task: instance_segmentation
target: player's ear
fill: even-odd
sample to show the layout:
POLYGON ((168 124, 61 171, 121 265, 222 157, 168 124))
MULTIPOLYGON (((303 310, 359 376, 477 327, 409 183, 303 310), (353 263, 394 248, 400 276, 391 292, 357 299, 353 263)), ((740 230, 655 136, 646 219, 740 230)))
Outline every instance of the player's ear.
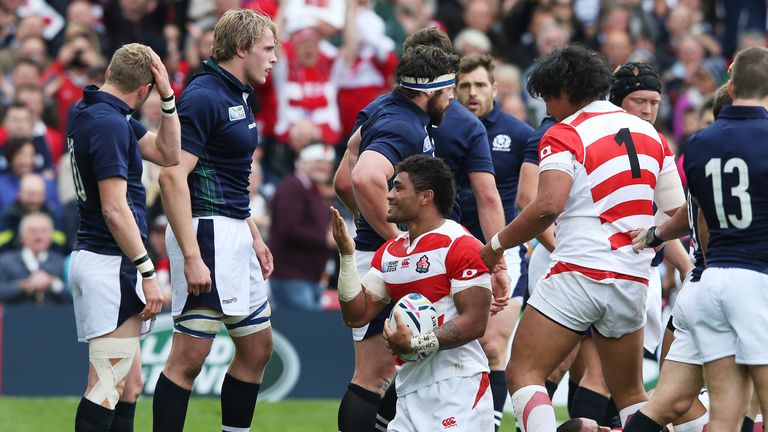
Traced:
POLYGON ((498 83, 496 82, 495 81, 492 85, 492 95, 494 99, 497 97, 498 87, 498 83))
POLYGON ((433 201, 434 199, 434 191, 430 189, 427 190, 422 192, 422 202, 423 204, 427 204, 433 201))

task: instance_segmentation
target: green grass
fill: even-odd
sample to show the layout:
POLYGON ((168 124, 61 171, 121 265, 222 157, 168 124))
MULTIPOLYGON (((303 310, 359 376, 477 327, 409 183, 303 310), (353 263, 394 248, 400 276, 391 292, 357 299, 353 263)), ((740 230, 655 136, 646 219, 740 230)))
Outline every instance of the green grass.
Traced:
MULTIPOLYGON (((40 431, 53 432, 73 430, 75 413, 79 398, 34 398, 0 397, 0 432, 36 432, 40 431)), ((259 403, 251 430, 255 432, 299 432, 336 431, 338 402, 334 400, 289 400, 276 403, 259 403)), ((207 432, 220 430, 220 414, 219 399, 196 397, 190 401, 187 418, 185 432, 207 432)), ((142 397, 137 407, 135 432, 151 431, 151 399, 142 397)), ((501 432, 510 432, 515 430, 512 416, 506 414, 501 432)), ((565 409, 557 409, 558 419, 567 419, 565 409)))

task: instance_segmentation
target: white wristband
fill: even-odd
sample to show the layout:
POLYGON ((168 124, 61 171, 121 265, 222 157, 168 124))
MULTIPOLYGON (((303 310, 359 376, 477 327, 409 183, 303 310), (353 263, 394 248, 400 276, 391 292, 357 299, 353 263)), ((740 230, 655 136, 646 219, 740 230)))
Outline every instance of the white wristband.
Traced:
POLYGON ((498 252, 504 249, 500 242, 499 237, 499 233, 497 233, 492 237, 491 242, 491 248, 492 248, 494 252, 498 252))
POLYGON ((337 290, 339 301, 344 302, 349 302, 355 299, 362 290, 362 288, 356 266, 354 253, 350 255, 346 255, 340 254, 340 266, 338 280, 338 288, 337 290))
POLYGON ((156 273, 153 263, 146 252, 132 260, 136 267, 137 271, 141 274, 143 278, 148 279, 154 277, 156 273))
POLYGON ((175 98, 173 94, 168 98, 166 98, 161 101, 161 114, 165 117, 171 117, 175 115, 176 111, 175 98))
POLYGON ((411 347, 413 348, 414 352, 419 354, 423 353, 428 354, 439 350, 439 342, 433 330, 424 334, 413 335, 411 339, 411 347))

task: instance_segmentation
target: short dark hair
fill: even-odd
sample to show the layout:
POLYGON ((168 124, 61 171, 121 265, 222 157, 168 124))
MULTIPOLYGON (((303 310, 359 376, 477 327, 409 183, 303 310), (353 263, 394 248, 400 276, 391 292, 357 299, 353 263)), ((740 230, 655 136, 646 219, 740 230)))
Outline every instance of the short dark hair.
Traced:
MULTIPOLYGON (((433 46, 416 46, 405 52, 398 65, 395 74, 395 79, 399 83, 403 77, 412 77, 433 79, 445 74, 455 73, 458 69, 459 63, 459 57, 433 46)), ((407 91, 403 93, 408 96, 407 91)))
POLYGON ((603 99, 609 91, 612 81, 612 74, 602 56, 595 51, 578 45, 570 45, 564 48, 554 50, 548 55, 538 60, 533 71, 530 75, 527 89, 531 96, 538 98, 558 97, 564 92, 568 95, 569 101, 574 104, 603 99))
POLYGON ((441 30, 435 27, 429 27, 418 31, 406 39, 403 44, 403 51, 405 52, 417 46, 433 46, 438 48, 447 53, 453 54, 453 46, 451 41, 447 34, 441 30))
POLYGON ((450 215, 454 205, 456 195, 456 191, 452 172, 445 163, 441 159, 424 155, 416 155, 407 158, 396 165, 396 174, 401 173, 407 173, 417 192, 423 192, 429 190, 434 191, 434 202, 439 212, 446 218, 450 215))
POLYGON ((495 82, 493 73, 495 66, 494 66, 492 57, 488 54, 471 54, 461 58, 459 66, 459 75, 470 73, 481 67, 487 71, 491 84, 495 82))
POLYGON ((719 87, 715 93, 712 103, 712 108, 713 114, 715 119, 717 119, 723 107, 728 105, 732 105, 733 101, 729 93, 728 88, 728 82, 719 87))
POLYGON ((556 430, 556 432, 581 432, 582 426, 583 426, 583 422, 581 418, 574 418, 576 419, 571 419, 565 422, 559 426, 556 430))
POLYGON ((762 47, 749 47, 739 52, 734 59, 731 74, 731 78, 733 81, 733 89, 734 97, 742 99, 761 99, 768 96, 768 66, 768 48, 762 47))

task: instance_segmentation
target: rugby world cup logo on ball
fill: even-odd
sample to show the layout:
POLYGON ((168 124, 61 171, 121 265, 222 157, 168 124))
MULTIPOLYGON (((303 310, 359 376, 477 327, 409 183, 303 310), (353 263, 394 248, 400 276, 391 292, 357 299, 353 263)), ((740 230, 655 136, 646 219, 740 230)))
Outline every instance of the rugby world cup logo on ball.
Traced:
MULTIPOLYGON (((408 328, 412 331, 414 335, 426 333, 435 329, 438 327, 437 313, 431 301, 422 295, 417 293, 411 293, 401 298, 394 306, 389 318, 390 329, 395 331, 397 326, 394 315, 395 313, 399 313, 401 319, 408 328)), ((414 362, 426 359, 431 354, 424 354, 411 353, 407 354, 399 354, 397 357, 406 362, 414 362)))

